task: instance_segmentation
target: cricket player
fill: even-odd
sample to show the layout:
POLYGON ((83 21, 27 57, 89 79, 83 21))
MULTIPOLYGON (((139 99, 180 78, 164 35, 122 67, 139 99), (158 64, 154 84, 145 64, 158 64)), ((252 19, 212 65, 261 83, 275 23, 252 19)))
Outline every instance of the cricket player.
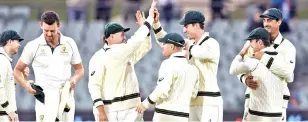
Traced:
MULTIPOLYGON (((187 35, 188 39, 193 41, 186 41, 186 47, 188 56, 187 57, 191 63, 195 65, 199 70, 200 77, 200 81, 198 93, 196 99, 192 99, 191 104, 190 117, 189 117, 191 121, 219 121, 219 122, 223 121, 223 102, 222 98, 217 82, 217 73, 219 61, 220 53, 219 44, 215 39, 210 37, 208 32, 204 32, 204 25, 205 17, 201 12, 192 10, 185 13, 184 17, 180 20, 180 24, 184 25, 183 32, 187 35)), ((160 38, 164 36, 166 33, 161 26, 158 17, 160 16, 157 16, 154 22, 153 26, 156 37, 160 38)))
POLYGON ((20 37, 16 31, 11 30, 7 30, 2 33, 0 39, 0 105, 1 103, 0 110, 0 121, 3 122, 7 122, 11 121, 15 122, 19 121, 17 111, 15 91, 15 82, 13 76, 13 71, 12 66, 11 64, 13 59, 11 57, 17 53, 20 46, 20 41, 24 40, 24 39, 20 37))
MULTIPOLYGON (((281 97, 283 94, 284 84, 281 79, 281 78, 272 73, 272 72, 257 59, 255 57, 249 58, 244 59, 244 55, 240 53, 240 54, 236 56, 231 65, 230 70, 230 74, 235 75, 243 74, 244 73, 248 73, 252 76, 258 81, 259 85, 256 89, 251 89, 250 94, 249 108, 248 110, 247 121, 281 121, 282 113, 282 107, 283 101, 281 97)), ((261 50, 270 56, 275 58, 278 54, 273 47, 270 47, 270 33, 265 29, 260 27, 253 30, 250 34, 246 40, 250 40, 251 44, 250 44, 253 49, 253 52, 257 52, 261 50)), ((287 79, 292 79, 291 74, 287 79)))
MULTIPOLYGON (((70 88, 74 90, 77 81, 81 79, 84 73, 82 62, 77 46, 75 42, 72 38, 65 36, 59 32, 60 23, 60 19, 57 13, 51 11, 47 11, 42 14, 40 24, 43 34, 34 40, 27 43, 17 64, 14 70, 14 76, 17 81, 31 94, 36 95, 43 95, 43 97, 35 97, 37 98, 35 106, 36 116, 36 121, 55 121, 58 116, 58 112, 59 106, 62 100, 61 99, 62 90, 66 82, 70 82, 70 88), (32 64, 35 75, 35 86, 31 85, 27 80, 22 77, 21 72, 26 66, 32 64), (73 66, 74 72, 73 77, 71 74, 71 66, 73 66)), ((73 97, 70 97, 72 102, 68 105, 66 105, 66 109, 60 110, 65 112, 64 118, 57 118, 61 121, 74 121, 75 105, 73 97)))
MULTIPOLYGON (((286 121, 286 111, 290 97, 290 93, 287 84, 293 82, 293 79, 288 79, 289 75, 294 76, 294 72, 296 55, 296 50, 293 44, 287 39, 283 37, 279 31, 279 27, 282 21, 282 14, 280 10, 275 8, 271 8, 267 10, 259 17, 263 18, 263 23, 264 27, 270 34, 270 40, 271 45, 270 46, 274 48, 278 53, 278 54, 275 58, 271 57, 263 51, 255 52, 254 54, 257 59, 261 60, 262 64, 266 66, 272 72, 279 77, 283 79, 284 87, 284 95, 280 97, 284 100, 283 109, 284 109, 282 119, 284 121, 286 121)), ((251 88, 253 89, 259 86, 257 81, 253 80, 252 76, 246 75, 242 75, 241 80, 241 81, 245 81, 246 85, 251 88)))
POLYGON ((141 103, 136 109, 138 112, 142 113, 151 106, 155 104, 155 111, 153 121, 177 121, 179 122, 188 121, 189 119, 190 104, 191 98, 196 98, 198 92, 199 80, 199 73, 197 68, 193 65, 189 63, 185 56, 185 52, 182 51, 185 43, 184 39, 177 33, 169 33, 163 38, 158 39, 159 42, 163 43, 163 56, 170 56, 169 58, 162 62, 161 66, 159 70, 159 78, 157 82, 157 85, 154 91, 150 94, 148 98, 141 103))
POLYGON ((151 49, 151 40, 150 33, 151 27, 153 23, 154 17, 154 9, 156 6, 157 1, 153 0, 151 7, 149 11, 149 15, 142 25, 140 22, 136 22, 141 25, 132 37, 125 42, 126 39, 125 34, 130 28, 125 28, 119 24, 114 22, 108 23, 105 27, 104 36, 104 40, 107 45, 105 47, 94 54, 90 61, 89 68, 89 91, 91 95, 93 102, 93 113, 96 121, 142 121, 143 115, 135 111, 135 108, 141 101, 140 97, 138 81, 135 73, 134 66, 138 61, 144 57, 147 52, 151 49))

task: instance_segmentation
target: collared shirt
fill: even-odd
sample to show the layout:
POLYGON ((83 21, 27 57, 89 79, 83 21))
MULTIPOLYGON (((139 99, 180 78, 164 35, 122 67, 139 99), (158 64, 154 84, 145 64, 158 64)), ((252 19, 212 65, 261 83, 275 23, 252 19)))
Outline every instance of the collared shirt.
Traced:
MULTIPOLYGON (((108 112, 123 110, 134 107, 141 102, 139 95, 139 86, 136 74, 135 73, 134 65, 148 53, 152 46, 151 41, 151 37, 146 35, 150 32, 148 26, 142 25, 135 33, 126 43, 107 45, 104 46, 104 48, 95 53, 91 59, 89 65, 89 91, 95 107, 99 106, 104 104, 105 111, 108 112), (114 98, 118 100, 124 97, 130 96, 132 95, 138 97, 130 97, 130 99, 113 102, 114 98), (102 101, 112 101, 107 104, 102 101)), ((146 19, 149 24, 152 24, 154 20, 150 17, 146 19)))
MULTIPOLYGON (((271 45, 272 47, 276 47, 276 52, 278 52, 278 54, 274 57, 272 57, 268 54, 264 54, 261 59, 262 64, 266 66, 269 70, 277 76, 283 79, 284 83, 284 95, 290 96, 290 92, 288 88, 287 83, 289 83, 293 82, 294 78, 294 72, 296 60, 296 49, 294 45, 287 39, 282 36, 280 32, 279 34, 275 39, 271 45)), ((288 100, 285 100, 284 103, 283 107, 286 108, 288 107, 288 100)))
MULTIPOLYGON (((247 73, 254 77, 254 81, 255 80, 259 81, 259 87, 255 90, 250 90, 250 97, 249 106, 247 102, 247 106, 248 105, 250 109, 262 112, 281 112, 282 110, 283 102, 282 98, 284 90, 284 84, 281 79, 270 71, 267 67, 262 64, 259 60, 250 58, 243 58, 239 55, 238 54, 232 62, 230 69, 230 74, 235 75, 243 74, 247 73)), ((272 47, 268 47, 263 49, 262 50, 262 51, 267 52, 273 57, 277 56, 276 55, 275 49, 272 47)))
POLYGON ((169 58, 162 62, 161 66, 159 70, 159 74, 157 82, 157 85, 155 89, 143 103, 147 108, 152 104, 156 103, 155 106, 157 108, 175 111, 180 112, 184 112, 189 113, 190 101, 191 98, 196 98, 198 92, 199 82, 199 72, 196 66, 189 64, 188 60, 184 57, 185 53, 183 52, 179 52, 172 54, 169 58))
MULTIPOLYGON (((198 40, 197 44, 190 43, 186 45, 187 53, 191 55, 190 63, 194 64, 199 70, 200 78, 199 91, 204 92, 220 92, 220 90, 217 83, 217 73, 219 62, 220 52, 220 48, 218 42, 213 38, 209 37, 209 33, 205 32, 203 36, 198 40), (206 39, 208 37, 210 38, 206 39)), ((198 96, 197 99, 192 100, 192 105, 196 106, 209 105, 222 105, 223 101, 221 96, 215 97, 210 97, 206 96, 203 98, 202 96, 198 96)), ((162 28, 159 22, 153 25, 153 26, 156 38, 161 38, 165 35, 167 34, 162 28)))
POLYGON ((11 65, 12 59, 12 58, 8 56, 3 47, 0 47, 0 86, 0 111, 5 111, 7 114, 13 112, 17 110, 15 94, 15 82, 13 76, 13 70, 11 65))
POLYGON ((55 87, 57 88, 62 87, 64 82, 68 80, 71 76, 71 65, 78 64, 82 62, 77 46, 75 42, 72 38, 65 36, 60 33, 60 43, 53 49, 48 45, 45 39, 43 34, 39 37, 32 41, 31 41, 26 45, 20 58, 20 60, 24 63, 28 65, 32 62, 32 66, 35 74, 36 84, 41 86, 44 87, 51 87, 51 88, 55 87))
POLYGON ((286 82, 293 82, 293 79, 289 80, 287 78, 292 75, 293 75, 295 67, 296 54, 296 50, 294 46, 290 41, 285 38, 279 33, 279 34, 276 38, 271 45, 273 48, 276 44, 278 47, 276 48, 276 52, 278 52, 277 56, 274 58, 267 54, 264 54, 261 59, 261 62, 266 66, 275 74, 279 77, 284 78, 286 82))

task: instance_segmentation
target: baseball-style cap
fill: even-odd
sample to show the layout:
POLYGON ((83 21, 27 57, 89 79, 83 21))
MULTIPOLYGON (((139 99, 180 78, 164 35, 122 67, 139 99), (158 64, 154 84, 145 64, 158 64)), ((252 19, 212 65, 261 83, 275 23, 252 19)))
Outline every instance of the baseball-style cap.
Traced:
POLYGON ((204 16, 201 12, 193 10, 189 10, 191 11, 187 11, 183 17, 179 22, 181 25, 196 23, 203 23, 205 21, 205 17, 204 16))
POLYGON ((40 86, 33 84, 31 84, 31 86, 36 92, 36 94, 34 96, 36 99, 42 103, 45 103, 45 95, 42 88, 40 86))
POLYGON ((184 38, 178 34, 176 33, 168 33, 168 34, 163 37, 164 38, 159 38, 158 41, 164 43, 168 43, 173 44, 178 47, 183 47, 185 43, 184 38))
POLYGON ((255 39, 261 39, 265 41, 270 41, 270 33, 265 29, 261 27, 257 27, 259 28, 254 29, 245 40, 245 41, 255 39))
POLYGON ((17 40, 21 41, 24 40, 24 39, 20 37, 16 31, 12 30, 8 30, 3 32, 2 33, 0 37, 0 43, 2 44, 9 40, 17 40))
POLYGON ((282 14, 280 10, 276 8, 271 8, 267 10, 261 15, 260 16, 261 18, 265 18, 276 19, 281 20, 282 18, 282 14))
POLYGON ((130 30, 130 28, 125 28, 121 25, 120 24, 115 22, 110 22, 112 23, 108 23, 105 27, 104 30, 104 34, 106 37, 107 39, 110 35, 111 34, 115 34, 115 33, 123 31, 126 32, 130 30))

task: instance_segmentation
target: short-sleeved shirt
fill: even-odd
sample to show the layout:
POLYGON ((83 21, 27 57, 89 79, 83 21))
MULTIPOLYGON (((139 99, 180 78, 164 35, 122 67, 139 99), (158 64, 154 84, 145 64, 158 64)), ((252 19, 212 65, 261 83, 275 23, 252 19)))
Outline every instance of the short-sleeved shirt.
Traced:
POLYGON ((35 74, 35 84, 45 87, 54 87, 58 88, 62 86, 64 82, 68 80, 71 76, 71 65, 78 64, 82 62, 77 46, 75 42, 72 38, 65 36, 60 33, 60 41, 59 43, 54 49, 48 45, 46 40, 45 39, 43 34, 39 37, 32 41, 31 41, 26 45, 20 58, 21 59, 19 60, 28 65, 32 62, 32 66, 35 74))

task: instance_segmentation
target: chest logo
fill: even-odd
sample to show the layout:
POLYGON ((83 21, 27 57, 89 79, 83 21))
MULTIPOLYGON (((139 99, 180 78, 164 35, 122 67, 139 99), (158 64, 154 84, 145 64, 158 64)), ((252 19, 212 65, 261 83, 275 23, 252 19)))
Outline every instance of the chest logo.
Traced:
POLYGON ((95 73, 95 72, 94 70, 91 74, 92 77, 95 73))
POLYGON ((45 50, 43 49, 41 49, 41 53, 45 53, 45 50))
POLYGON ((66 46, 62 46, 61 51, 61 53, 68 53, 68 50, 66 46))
POLYGON ((161 78, 158 80, 159 82, 165 79, 164 78, 163 76, 162 78, 161 78))

